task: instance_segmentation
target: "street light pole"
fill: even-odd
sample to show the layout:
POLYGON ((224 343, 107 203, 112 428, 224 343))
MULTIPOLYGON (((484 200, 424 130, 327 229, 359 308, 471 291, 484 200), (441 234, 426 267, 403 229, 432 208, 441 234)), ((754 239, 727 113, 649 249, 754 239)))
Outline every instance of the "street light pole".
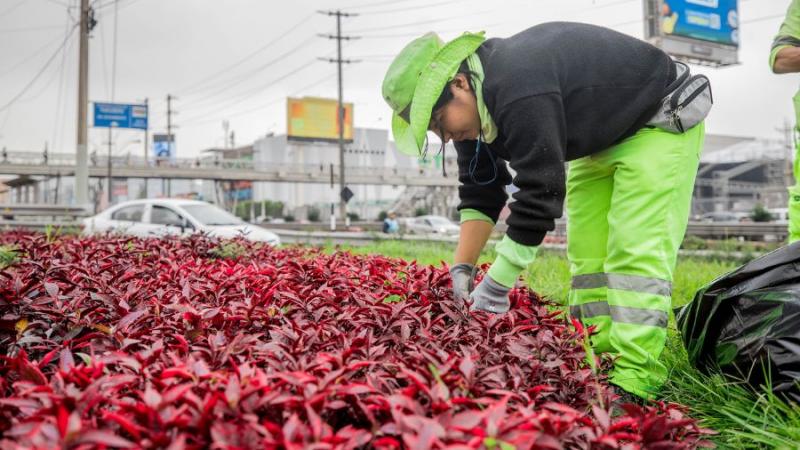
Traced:
POLYGON ((112 164, 111 160, 112 156, 112 134, 113 126, 108 126, 108 149, 107 172, 107 197, 109 206, 113 203, 112 195, 112 164))

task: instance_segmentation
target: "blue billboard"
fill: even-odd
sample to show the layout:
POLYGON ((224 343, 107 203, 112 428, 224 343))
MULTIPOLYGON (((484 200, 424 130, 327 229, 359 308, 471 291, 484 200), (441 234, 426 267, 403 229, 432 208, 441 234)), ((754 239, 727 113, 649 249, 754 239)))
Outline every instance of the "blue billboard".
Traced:
POLYGON ((158 134, 154 134, 152 147, 153 159, 157 161, 167 161, 174 162, 176 158, 175 135, 158 134))
POLYGON ((148 123, 148 109, 146 105, 121 104, 109 103, 96 103, 94 105, 94 127, 107 127, 122 128, 147 129, 148 123))
POLYGON ((660 13, 661 30, 664 34, 684 37, 739 47, 739 21, 737 5, 737 0, 663 0, 660 13))

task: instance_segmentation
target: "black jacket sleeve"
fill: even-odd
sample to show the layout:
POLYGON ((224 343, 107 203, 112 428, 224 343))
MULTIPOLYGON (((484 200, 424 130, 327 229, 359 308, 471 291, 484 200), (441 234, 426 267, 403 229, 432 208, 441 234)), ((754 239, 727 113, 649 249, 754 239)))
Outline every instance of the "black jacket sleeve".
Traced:
POLYGON ((566 188, 565 173, 566 122, 562 98, 557 92, 520 98, 506 105, 500 110, 496 119, 505 138, 504 145, 508 150, 511 167, 516 173, 513 183, 520 190, 512 195, 516 201, 510 204, 511 214, 507 220, 508 226, 507 235, 517 243, 530 246, 540 245, 547 231, 554 230, 554 220, 562 215, 566 188))
POLYGON ((476 140, 454 142, 457 153, 457 160, 459 172, 459 191, 460 203, 457 209, 474 209, 488 216, 496 223, 501 211, 505 205, 508 197, 505 188, 511 181, 511 177, 507 169, 506 162, 489 149, 487 144, 483 143, 472 177, 470 173, 470 164, 476 153, 476 140), (481 184, 493 179, 491 183, 481 184))

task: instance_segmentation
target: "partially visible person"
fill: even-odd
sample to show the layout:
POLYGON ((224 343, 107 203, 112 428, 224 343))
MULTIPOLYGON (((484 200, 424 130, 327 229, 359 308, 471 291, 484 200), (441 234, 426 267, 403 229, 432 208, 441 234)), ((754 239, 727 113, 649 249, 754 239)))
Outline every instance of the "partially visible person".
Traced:
MULTIPOLYGON (((792 0, 784 20, 773 42, 769 60, 772 71, 777 74, 787 74, 800 72, 800 0, 792 0)), ((789 228, 789 243, 800 240, 800 142, 795 143, 796 152, 794 162, 795 185, 789 187, 789 202, 788 206, 789 214, 788 224, 789 228)), ((800 131, 800 91, 798 91, 793 98, 796 120, 795 125, 800 131)))
POLYGON ((390 211, 385 219, 384 218, 382 232, 389 234, 399 233, 399 224, 396 218, 396 214, 390 211))

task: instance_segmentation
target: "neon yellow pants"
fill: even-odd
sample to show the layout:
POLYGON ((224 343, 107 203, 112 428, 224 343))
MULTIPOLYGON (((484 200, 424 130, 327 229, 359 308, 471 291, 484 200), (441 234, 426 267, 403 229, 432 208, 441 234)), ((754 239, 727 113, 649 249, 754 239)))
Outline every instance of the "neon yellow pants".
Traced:
POLYGON ((681 134, 673 134, 662 130, 646 128, 618 144, 600 153, 570 163, 567 187, 568 250, 573 284, 569 296, 570 313, 586 324, 597 327, 591 341, 596 352, 611 352, 617 358, 610 376, 611 382, 640 397, 652 398, 664 382, 667 372, 659 358, 665 345, 671 298, 671 284, 678 251, 687 227, 693 189, 704 137, 704 123, 681 134))

